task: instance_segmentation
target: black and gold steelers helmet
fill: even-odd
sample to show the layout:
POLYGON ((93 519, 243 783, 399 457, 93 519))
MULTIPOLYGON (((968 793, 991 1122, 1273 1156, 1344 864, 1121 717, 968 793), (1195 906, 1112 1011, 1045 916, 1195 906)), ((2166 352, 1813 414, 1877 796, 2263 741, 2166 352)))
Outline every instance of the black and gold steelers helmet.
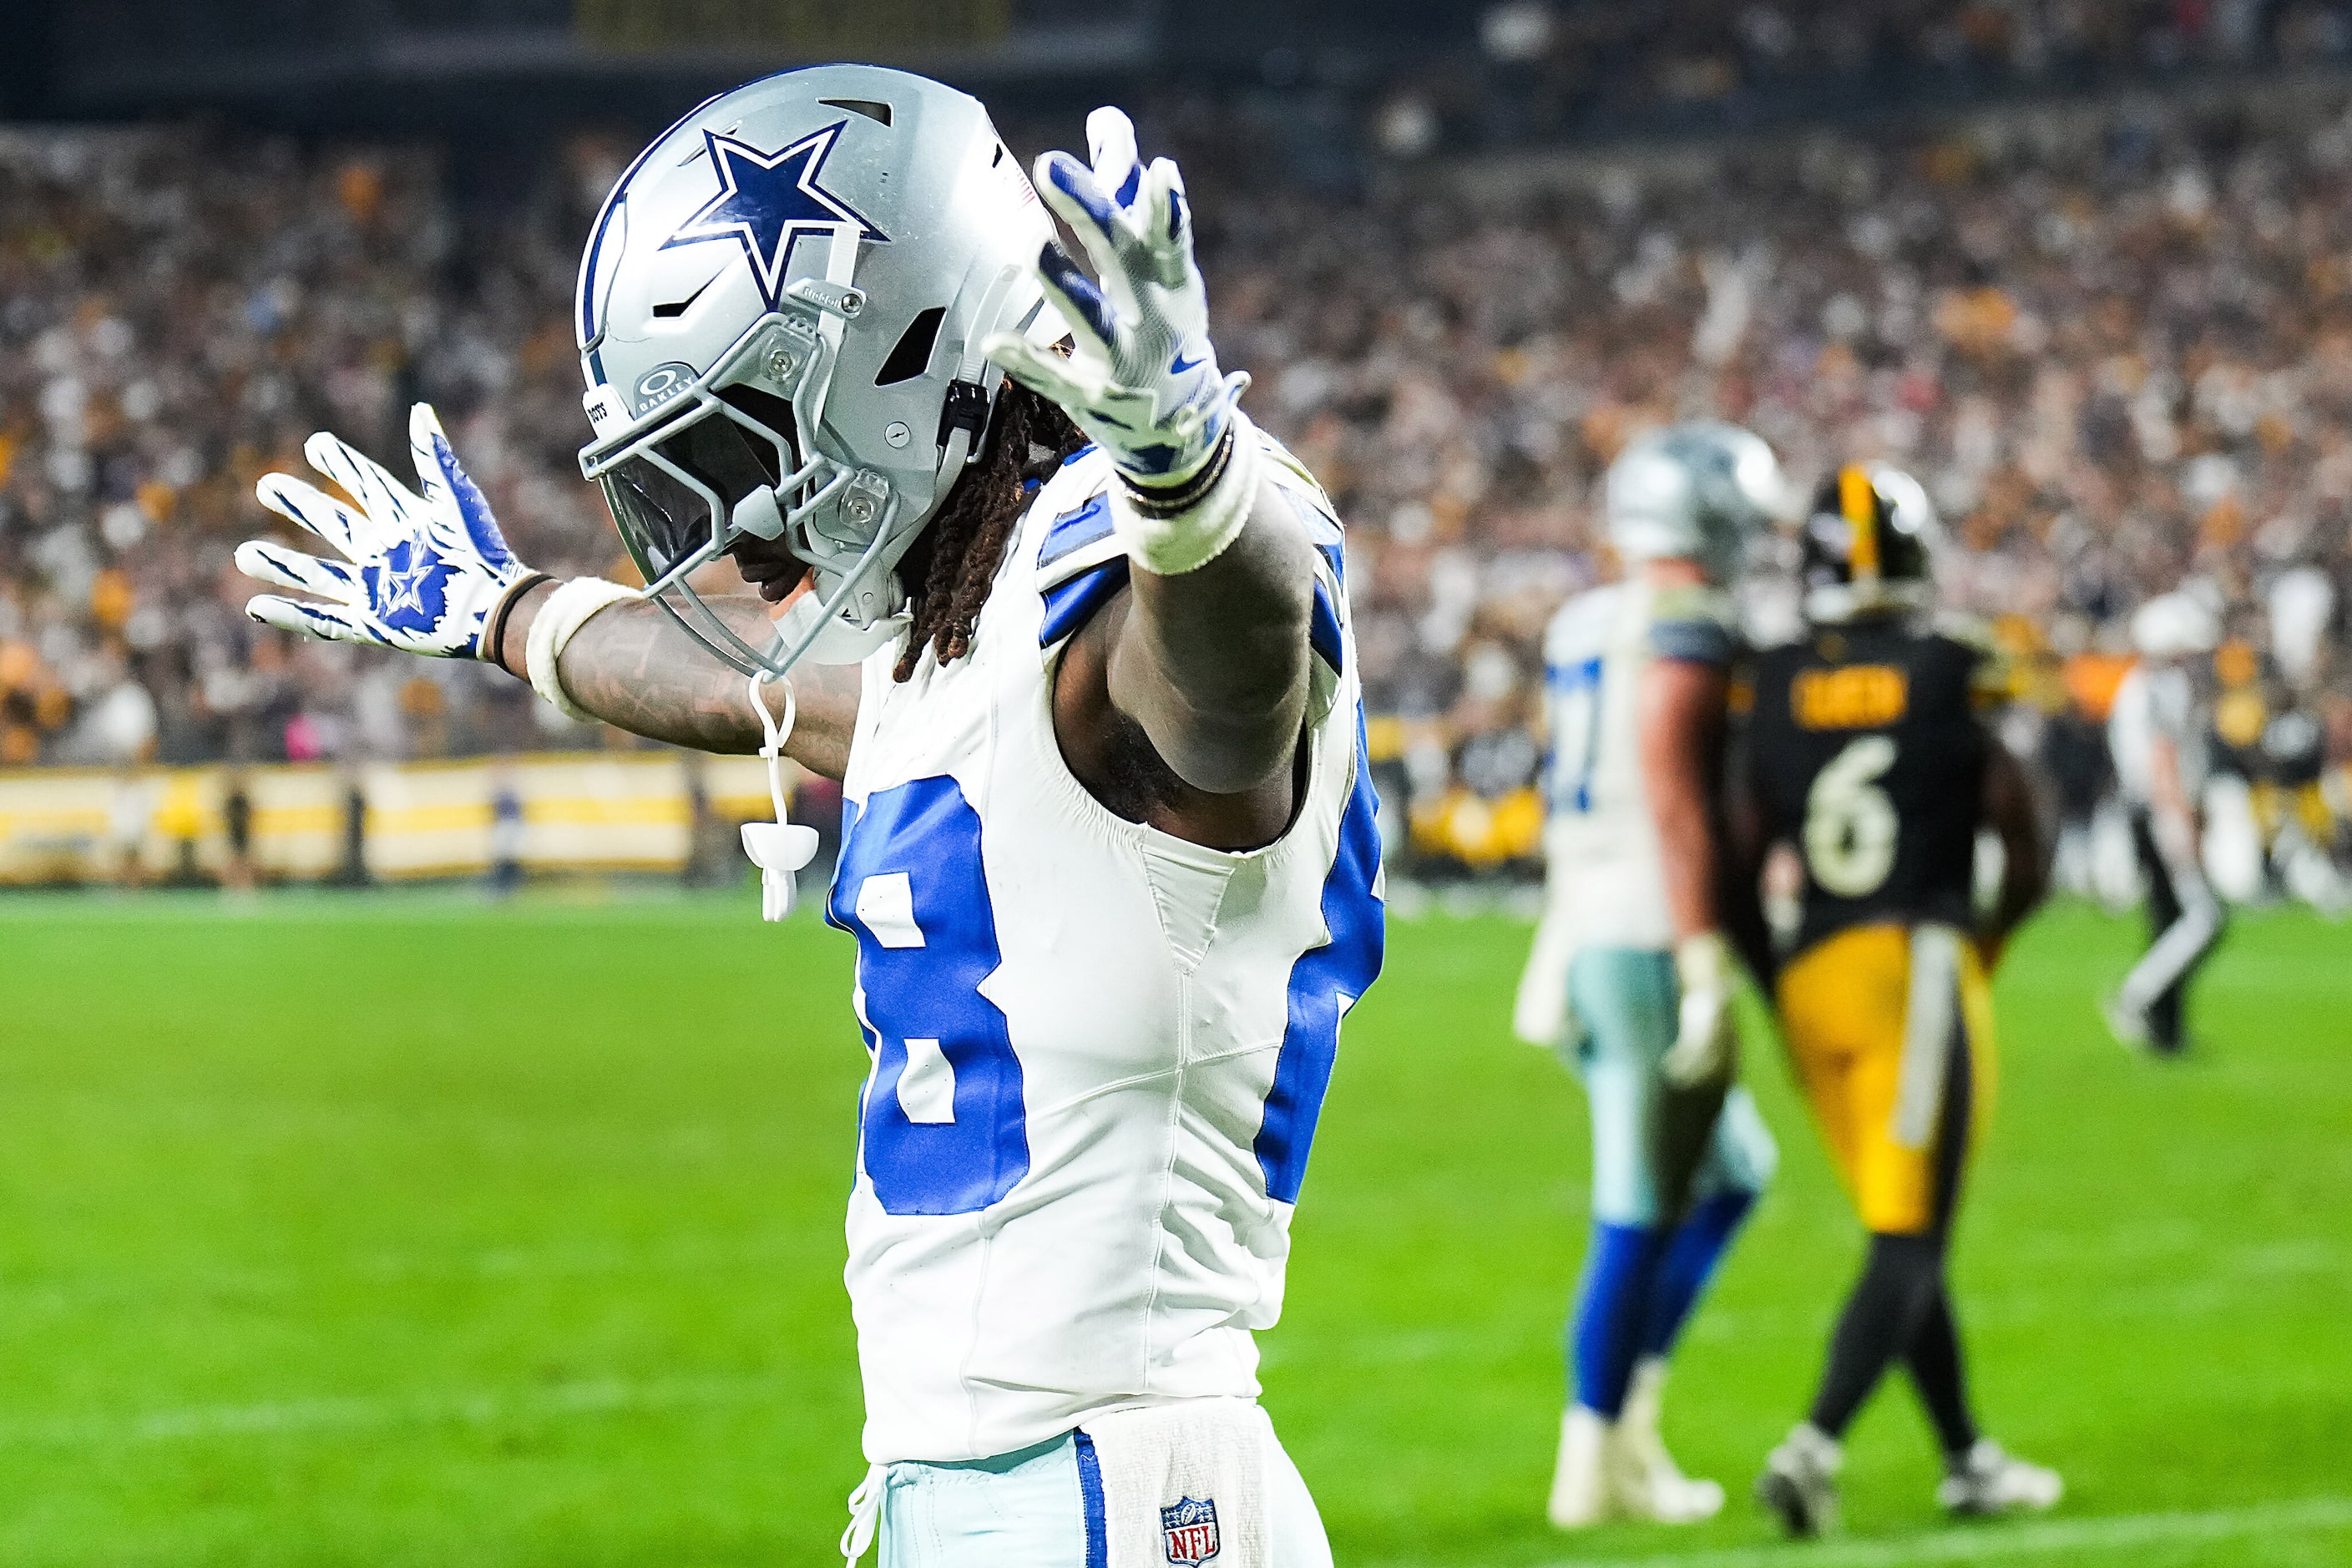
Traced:
POLYGON ((1912 477, 1885 464, 1845 464, 1825 483, 1802 529, 1801 563, 1803 613, 1815 625, 1838 625, 1865 616, 1910 614, 1931 607, 1934 601, 1933 555, 1941 543, 1939 526, 1922 486, 1912 477))

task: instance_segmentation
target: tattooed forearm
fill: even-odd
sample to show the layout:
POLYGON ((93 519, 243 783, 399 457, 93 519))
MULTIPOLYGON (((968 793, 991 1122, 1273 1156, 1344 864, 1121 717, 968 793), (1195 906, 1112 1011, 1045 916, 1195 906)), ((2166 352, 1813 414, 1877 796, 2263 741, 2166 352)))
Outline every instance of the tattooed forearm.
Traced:
MULTIPOLYGON (((578 705, 621 729, 656 740, 711 752, 745 753, 756 751, 764 737, 751 709, 746 679, 688 635, 657 605, 623 602, 599 613, 571 638, 558 666, 565 690, 578 705)), ((792 676, 799 715, 785 752, 809 770, 837 780, 845 767, 859 696, 856 668, 802 665, 792 676)), ((769 633, 768 607, 754 595, 705 598, 748 641, 757 646, 769 633)), ((537 602, 524 603, 503 639, 509 667, 517 673, 537 602)), ((781 712, 782 697, 772 686, 768 694, 772 711, 781 712)))
POLYGON ((712 658, 654 605, 624 603, 600 614, 571 638, 558 667, 565 689, 580 706, 632 732, 709 752, 740 752, 757 750, 761 731, 749 709, 744 679, 712 658))

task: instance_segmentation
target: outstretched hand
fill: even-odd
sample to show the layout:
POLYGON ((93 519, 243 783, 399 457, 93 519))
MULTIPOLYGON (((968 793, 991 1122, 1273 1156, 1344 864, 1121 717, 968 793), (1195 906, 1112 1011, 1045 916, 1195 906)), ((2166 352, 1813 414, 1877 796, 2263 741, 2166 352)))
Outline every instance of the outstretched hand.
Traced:
POLYGON ((1013 376, 1060 405, 1129 478, 1146 486, 1180 486, 1201 471, 1213 455, 1246 376, 1222 376, 1208 336, 1205 289, 1194 259, 1190 209, 1177 166, 1166 157, 1140 165, 1131 121, 1117 108, 1103 107, 1087 117, 1092 167, 1062 152, 1040 157, 1034 174, 1043 200, 1070 226, 1097 273, 1097 284, 1051 240, 1041 250, 1036 271, 1047 297, 1067 325, 1075 347, 1068 358, 1016 333, 997 333, 982 348, 1013 376))
POLYGON ((502 598, 528 573, 509 549, 486 499, 459 465, 431 406, 420 402, 412 409, 409 437, 422 495, 330 432, 318 432, 304 446, 310 465, 356 502, 354 507, 289 474, 269 474, 256 486, 261 503, 329 544, 341 559, 305 554, 268 541, 248 541, 235 554, 238 570, 265 584, 314 596, 257 595, 246 606, 253 620, 328 640, 372 644, 428 656, 481 658, 485 626, 502 598))

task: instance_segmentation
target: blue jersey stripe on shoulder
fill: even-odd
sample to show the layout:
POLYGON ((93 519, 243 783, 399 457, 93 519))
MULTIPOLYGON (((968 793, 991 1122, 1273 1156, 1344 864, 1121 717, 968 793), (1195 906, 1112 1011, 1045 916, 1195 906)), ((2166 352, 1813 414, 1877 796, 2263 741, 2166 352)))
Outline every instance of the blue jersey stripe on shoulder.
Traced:
POLYGON ((1112 597, 1129 584, 1130 564, 1123 555, 1084 573, 1045 593, 1044 616, 1039 637, 1040 647, 1049 647, 1077 631, 1112 597))
POLYGON ((1042 569, 1108 536, 1113 528, 1107 492, 1098 492, 1079 507, 1054 520, 1039 552, 1036 564, 1042 569))
POLYGON ((1318 580, 1315 584, 1309 630, 1310 648, 1333 669, 1344 673, 1344 645, 1340 626, 1332 599, 1324 584, 1318 580))

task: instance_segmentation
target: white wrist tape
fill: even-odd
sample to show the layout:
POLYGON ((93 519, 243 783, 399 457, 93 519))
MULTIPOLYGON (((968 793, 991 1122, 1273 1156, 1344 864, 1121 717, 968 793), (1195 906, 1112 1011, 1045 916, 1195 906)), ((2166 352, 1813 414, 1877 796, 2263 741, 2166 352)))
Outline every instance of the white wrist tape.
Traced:
POLYGON ((534 690, 561 711, 575 721, 593 721, 598 718, 575 703, 562 686, 557 668, 562 650, 583 626, 599 611, 617 602, 641 597, 638 591, 601 578, 579 577, 563 582, 542 604, 531 624, 527 638, 525 664, 534 690))
POLYGON ((1114 485, 1109 503, 1113 529, 1133 561, 1158 575, 1175 575, 1192 572, 1211 562, 1233 542, 1247 521, 1257 490, 1260 444, 1254 426, 1237 407, 1229 411, 1225 456, 1213 460, 1208 482, 1178 510, 1167 511, 1153 506, 1150 492, 1124 480, 1114 485))

